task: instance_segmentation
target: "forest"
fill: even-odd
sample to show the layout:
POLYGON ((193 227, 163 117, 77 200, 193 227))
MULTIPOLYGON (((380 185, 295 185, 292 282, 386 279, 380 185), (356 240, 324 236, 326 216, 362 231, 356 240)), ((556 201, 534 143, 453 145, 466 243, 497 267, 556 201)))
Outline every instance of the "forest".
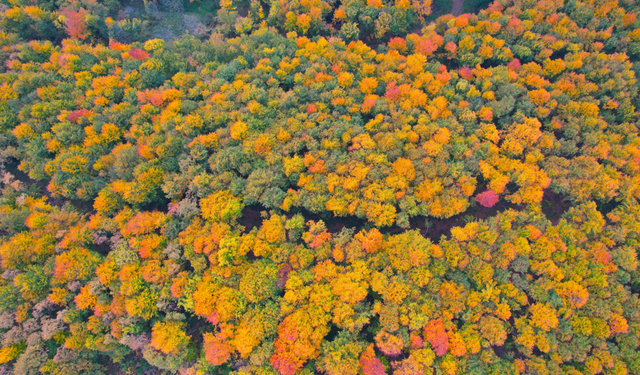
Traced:
POLYGON ((0 375, 312 375, 520 375, 640 375, 640 65, 640 3, 634 0, 496 0, 490 3, 469 0, 453 14, 443 14, 443 0, 157 0, 0 0, 0 375))

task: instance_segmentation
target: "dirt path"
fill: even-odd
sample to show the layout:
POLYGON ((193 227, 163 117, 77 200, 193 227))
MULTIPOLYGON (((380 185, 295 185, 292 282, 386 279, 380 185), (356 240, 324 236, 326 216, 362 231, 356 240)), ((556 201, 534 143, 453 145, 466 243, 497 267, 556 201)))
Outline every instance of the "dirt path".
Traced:
POLYGON ((453 0, 452 14, 455 16, 458 16, 462 14, 464 0, 453 0))

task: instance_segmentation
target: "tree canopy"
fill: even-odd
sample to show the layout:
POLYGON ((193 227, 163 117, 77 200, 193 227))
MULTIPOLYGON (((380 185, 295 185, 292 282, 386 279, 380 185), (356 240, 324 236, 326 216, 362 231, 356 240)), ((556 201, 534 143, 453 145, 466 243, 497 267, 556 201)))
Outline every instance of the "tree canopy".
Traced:
MULTIPOLYGON (((640 374, 640 244, 640 83, 640 8, 633 0, 497 0, 476 14, 444 15, 431 22, 431 1, 224 1, 214 4, 216 19, 206 37, 187 34, 170 41, 149 36, 154 20, 118 14, 119 2, 12 2, 0 6, 0 374, 102 374, 153 369, 173 374, 378 374, 640 374)), ((148 13, 206 4, 149 0, 148 13)))

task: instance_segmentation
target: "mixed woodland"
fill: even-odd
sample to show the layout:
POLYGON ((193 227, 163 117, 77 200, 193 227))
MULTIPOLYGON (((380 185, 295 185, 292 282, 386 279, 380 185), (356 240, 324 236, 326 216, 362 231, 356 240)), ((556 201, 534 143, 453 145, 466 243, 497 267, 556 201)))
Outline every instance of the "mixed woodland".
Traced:
POLYGON ((444 15, 433 20, 431 0, 222 0, 218 3, 144 0, 141 17, 129 17, 118 0, 1 0, 0 17, 0 375, 126 374, 339 375, 640 374, 640 81, 640 6, 635 0, 497 0, 475 14, 444 15), (209 6, 205 32, 167 40, 154 37, 152 12, 209 6))

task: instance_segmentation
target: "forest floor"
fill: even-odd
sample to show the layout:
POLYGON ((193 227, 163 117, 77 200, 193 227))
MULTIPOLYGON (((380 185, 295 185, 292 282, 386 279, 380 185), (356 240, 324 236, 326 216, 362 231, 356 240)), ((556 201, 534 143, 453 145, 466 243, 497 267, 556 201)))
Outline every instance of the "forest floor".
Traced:
MULTIPOLYGON (((408 227, 404 228, 397 225, 379 228, 383 234, 399 234, 409 230, 418 230, 421 235, 438 244, 442 237, 450 237, 452 227, 464 227, 467 223, 482 220, 488 220, 507 210, 521 211, 527 207, 523 205, 513 204, 503 199, 492 207, 484 207, 472 200, 469 208, 464 212, 448 218, 440 218, 420 216, 411 218, 408 227)), ((291 211, 283 214, 289 219, 297 213, 302 214, 306 220, 323 221, 328 231, 333 234, 339 233, 344 229, 352 229, 355 233, 373 228, 373 224, 365 219, 354 216, 335 216, 330 212, 318 214, 299 208, 295 208, 291 211)), ((542 204, 542 211, 553 225, 557 224, 566 211, 572 207, 571 202, 564 195, 553 192, 547 188, 544 192, 544 200, 542 204)), ((268 209, 258 204, 245 206, 237 222, 244 227, 247 234, 253 229, 260 227, 264 219, 268 217, 268 209)))
POLYGON ((145 6, 145 2, 140 0, 130 0, 120 11, 116 20, 135 18, 151 21, 151 26, 145 31, 149 34, 144 36, 150 39, 157 38, 167 41, 172 41, 187 33, 196 37, 201 38, 206 36, 211 33, 212 29, 210 25, 213 21, 216 12, 213 2, 200 2, 196 3, 192 1, 184 2, 173 0, 162 0, 153 2, 149 2, 145 6))
MULTIPOLYGON (((184 34, 188 33, 197 37, 205 37, 212 31, 216 18, 217 10, 212 2, 182 2, 174 0, 160 0, 156 2, 151 2, 146 6, 142 0, 130 0, 126 7, 121 10, 118 19, 135 18, 151 20, 153 25, 150 29, 150 38, 158 38, 169 41, 174 40, 184 34)), ((439 17, 446 14, 452 14, 456 16, 466 13, 476 13, 487 7, 492 0, 432 0, 432 14, 426 17, 426 24, 433 22, 439 17)))
POLYGON ((434 22, 439 17, 446 14, 452 14, 456 16, 467 13, 477 13, 488 6, 492 0, 432 0, 432 14, 427 17, 426 18, 427 23, 434 22))
POLYGON ((453 0, 452 13, 454 16, 458 16, 462 14, 463 8, 463 7, 465 0, 453 0))

